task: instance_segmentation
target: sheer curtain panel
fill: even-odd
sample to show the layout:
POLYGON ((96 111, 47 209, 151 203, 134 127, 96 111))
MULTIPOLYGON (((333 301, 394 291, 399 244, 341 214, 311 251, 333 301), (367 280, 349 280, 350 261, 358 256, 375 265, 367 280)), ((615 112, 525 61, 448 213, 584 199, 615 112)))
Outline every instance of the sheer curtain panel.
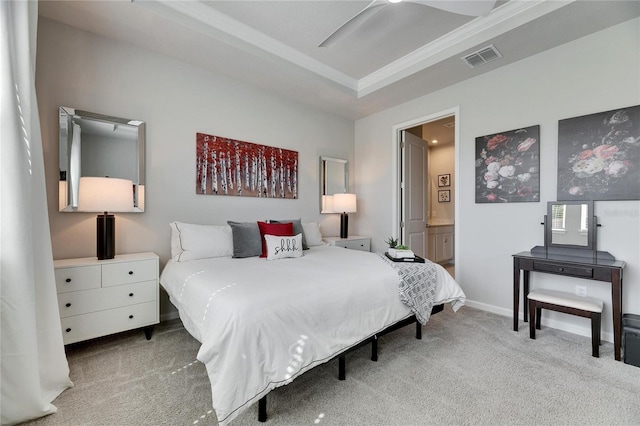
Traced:
POLYGON ((69 370, 64 351, 57 303, 45 187, 43 152, 35 88, 35 57, 38 1, 0 1, 0 29, 1 33, 0 62, 1 135, 0 144, 0 288, 0 423, 13 424, 56 412, 56 407, 51 403, 63 390, 73 385, 69 379, 69 370))

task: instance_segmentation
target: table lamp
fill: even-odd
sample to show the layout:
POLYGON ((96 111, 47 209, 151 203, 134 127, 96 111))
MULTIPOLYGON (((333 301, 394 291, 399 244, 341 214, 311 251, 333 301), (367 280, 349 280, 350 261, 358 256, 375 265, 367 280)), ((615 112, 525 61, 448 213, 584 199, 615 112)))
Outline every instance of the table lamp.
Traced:
POLYGON ((353 213, 357 211, 356 204, 356 195, 348 193, 340 193, 338 194, 334 194, 333 199, 333 211, 337 213, 341 212, 341 219, 340 238, 348 238, 348 213, 353 213))
POLYGON ((115 216, 107 212, 133 212, 133 182, 130 180, 105 177, 80 177, 78 211, 87 212, 103 212, 97 216, 97 256, 99 260, 115 258, 115 216))

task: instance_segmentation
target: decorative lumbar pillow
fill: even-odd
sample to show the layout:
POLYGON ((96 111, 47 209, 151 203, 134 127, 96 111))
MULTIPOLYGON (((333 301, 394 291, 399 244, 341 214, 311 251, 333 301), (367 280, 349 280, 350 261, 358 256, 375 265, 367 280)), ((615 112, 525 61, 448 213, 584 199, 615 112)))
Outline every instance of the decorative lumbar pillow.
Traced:
POLYGON ((310 223, 302 223, 302 224, 308 247, 317 246, 323 245, 322 236, 319 229, 319 225, 314 222, 310 223))
POLYGON ((260 222, 257 222, 260 232, 262 243, 262 253, 259 257, 267 257, 267 252, 266 243, 264 237, 267 234, 277 236, 293 236, 293 226, 291 222, 282 224, 278 223, 267 223, 258 221, 260 222))
POLYGON ((224 225, 204 225, 176 222, 169 223, 172 230, 171 243, 171 255, 173 259, 179 262, 198 259, 233 256, 233 245, 231 227, 224 225))
POLYGON ((262 240, 258 226, 256 222, 238 222, 228 221, 230 228, 231 226, 233 246, 233 258, 241 258, 259 256, 262 254, 262 240))
POLYGON ((264 235, 267 249, 267 260, 273 260, 287 258, 297 258, 303 256, 302 247, 302 234, 300 233, 292 237, 283 236, 277 236, 266 234, 264 235))
POLYGON ((308 246, 305 235, 304 229, 301 222, 301 219, 294 219, 290 220, 270 220, 269 223, 286 223, 291 222, 293 225, 293 234, 302 234, 302 249, 307 251, 308 246))

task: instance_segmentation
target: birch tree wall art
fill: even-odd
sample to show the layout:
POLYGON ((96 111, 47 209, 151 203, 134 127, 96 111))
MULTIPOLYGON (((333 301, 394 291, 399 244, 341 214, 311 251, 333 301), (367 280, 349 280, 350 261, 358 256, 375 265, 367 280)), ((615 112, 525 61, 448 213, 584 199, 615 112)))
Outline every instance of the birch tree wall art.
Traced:
POLYGON ((298 152, 294 151, 230 139, 201 133, 196 133, 196 190, 196 194, 245 196, 269 198, 281 198, 298 199, 298 152))

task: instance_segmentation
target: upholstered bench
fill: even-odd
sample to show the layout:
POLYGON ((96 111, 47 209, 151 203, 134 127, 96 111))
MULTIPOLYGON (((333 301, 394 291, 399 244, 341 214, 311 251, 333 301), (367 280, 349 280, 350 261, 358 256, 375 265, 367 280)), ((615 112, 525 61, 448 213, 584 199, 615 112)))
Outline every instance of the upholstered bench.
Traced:
POLYGON ((592 341, 592 357, 599 357, 599 350, 601 330, 601 315, 603 308, 603 301, 594 298, 578 296, 570 293, 552 290, 533 290, 528 294, 528 298, 530 318, 530 338, 535 340, 535 330, 540 328, 541 308, 579 316, 591 319, 592 341))

